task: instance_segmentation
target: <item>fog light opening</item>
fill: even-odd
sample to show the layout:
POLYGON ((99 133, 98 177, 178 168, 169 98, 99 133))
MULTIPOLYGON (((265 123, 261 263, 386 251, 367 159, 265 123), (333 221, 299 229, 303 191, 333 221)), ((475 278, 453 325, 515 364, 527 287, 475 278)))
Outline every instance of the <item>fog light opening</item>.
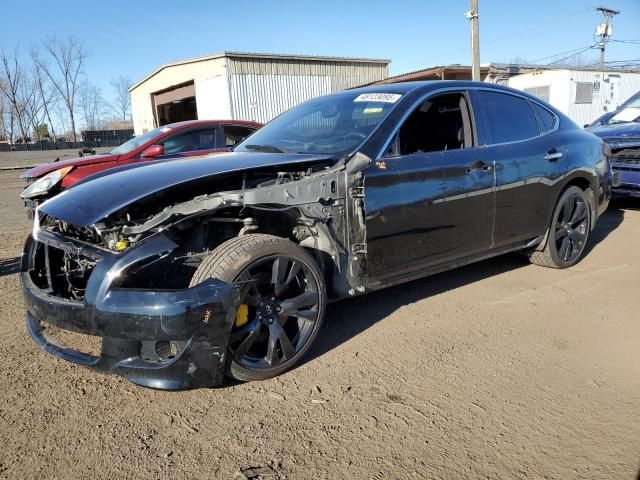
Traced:
POLYGON ((159 360, 164 361, 172 359, 176 357, 180 349, 177 342, 169 341, 161 341, 155 343, 155 350, 157 357, 158 355, 159 360))

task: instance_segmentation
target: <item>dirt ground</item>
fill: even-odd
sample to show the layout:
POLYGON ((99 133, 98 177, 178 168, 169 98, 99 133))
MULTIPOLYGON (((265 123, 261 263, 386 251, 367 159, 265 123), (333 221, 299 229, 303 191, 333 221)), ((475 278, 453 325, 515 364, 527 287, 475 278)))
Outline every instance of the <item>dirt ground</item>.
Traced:
POLYGON ((601 220, 591 239, 591 251, 579 265, 561 272, 530 265, 518 255, 509 255, 333 305, 319 340, 302 366, 274 380, 175 393, 141 389, 118 377, 104 376, 58 360, 38 349, 25 331, 23 306, 16 271, 22 243, 30 226, 17 198, 21 185, 17 172, 0 173, 0 472, 0 478, 134 478, 245 478, 239 471, 248 467, 270 467, 263 478, 314 479, 364 479, 429 478, 636 479, 640 463, 640 202, 615 203, 601 220))
MULTIPOLYGON (((4 151, 0 152, 0 169, 14 167, 18 166, 23 167, 28 167, 44 163, 52 162, 58 157, 60 161, 78 157, 78 149, 67 149, 65 150, 42 150, 6 152, 4 151)), ((115 147, 100 147, 95 149, 97 153, 103 153, 115 147)))

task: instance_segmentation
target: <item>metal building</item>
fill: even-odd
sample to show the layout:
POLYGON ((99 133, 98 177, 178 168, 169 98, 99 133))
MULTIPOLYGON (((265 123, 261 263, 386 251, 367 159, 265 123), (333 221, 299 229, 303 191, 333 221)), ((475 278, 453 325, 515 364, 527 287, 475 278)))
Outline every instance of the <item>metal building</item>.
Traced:
POLYGON ((178 121, 196 119, 229 119, 267 122, 279 114, 303 101, 314 97, 381 80, 387 78, 389 59, 375 59, 223 52, 213 55, 164 64, 130 88, 135 135, 139 135, 158 126, 178 121))
POLYGON ((508 86, 533 94, 546 101, 564 113, 579 125, 589 124, 605 113, 615 110, 632 95, 640 90, 640 70, 615 69, 602 71, 596 68, 579 67, 571 68, 564 67, 552 68, 547 67, 533 72, 517 75, 508 79, 508 86))

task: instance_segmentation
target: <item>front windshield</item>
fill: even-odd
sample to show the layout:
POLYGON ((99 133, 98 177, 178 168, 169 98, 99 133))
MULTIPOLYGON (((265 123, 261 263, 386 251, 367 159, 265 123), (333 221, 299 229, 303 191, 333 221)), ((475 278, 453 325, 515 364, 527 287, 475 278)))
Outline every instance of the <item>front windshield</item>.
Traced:
POLYGON ((109 152, 110 154, 119 155, 129 153, 142 145, 167 132, 172 129, 169 127, 160 127, 133 138, 114 149, 109 152))
POLYGON ((640 118, 640 96, 637 96, 629 101, 617 112, 608 120, 607 124, 613 124, 633 122, 637 122, 640 118))
POLYGON ((397 102, 401 98, 401 94, 387 93, 363 93, 348 91, 341 93, 317 98, 303 103, 289 110, 272 121, 252 135, 233 150, 243 152, 292 153, 306 153, 336 156, 341 156, 352 151, 365 140, 397 102))

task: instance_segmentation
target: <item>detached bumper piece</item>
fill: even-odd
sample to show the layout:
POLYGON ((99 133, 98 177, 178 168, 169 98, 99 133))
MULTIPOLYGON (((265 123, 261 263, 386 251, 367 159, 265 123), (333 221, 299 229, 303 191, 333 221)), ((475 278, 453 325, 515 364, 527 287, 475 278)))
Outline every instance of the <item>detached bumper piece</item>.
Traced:
POLYGON ((25 246, 21 270, 21 281, 27 312, 27 325, 29 333, 39 347, 59 358, 102 372, 119 374, 142 386, 161 389, 179 389, 220 385, 223 380, 228 337, 232 327, 239 296, 239 287, 212 278, 193 287, 179 290, 159 290, 119 288, 122 274, 137 264, 162 258, 177 246, 166 237, 158 235, 122 254, 117 254, 74 240, 41 230, 37 240, 30 236, 25 246), (66 345, 48 331, 58 329, 102 338, 100 354, 91 354, 66 345), (71 287, 65 290, 63 280, 71 287), (83 269, 84 277, 77 273, 83 269))
POLYGON ((616 150, 612 158, 613 182, 613 189, 612 194, 620 196, 633 196, 640 197, 640 148, 616 150))

